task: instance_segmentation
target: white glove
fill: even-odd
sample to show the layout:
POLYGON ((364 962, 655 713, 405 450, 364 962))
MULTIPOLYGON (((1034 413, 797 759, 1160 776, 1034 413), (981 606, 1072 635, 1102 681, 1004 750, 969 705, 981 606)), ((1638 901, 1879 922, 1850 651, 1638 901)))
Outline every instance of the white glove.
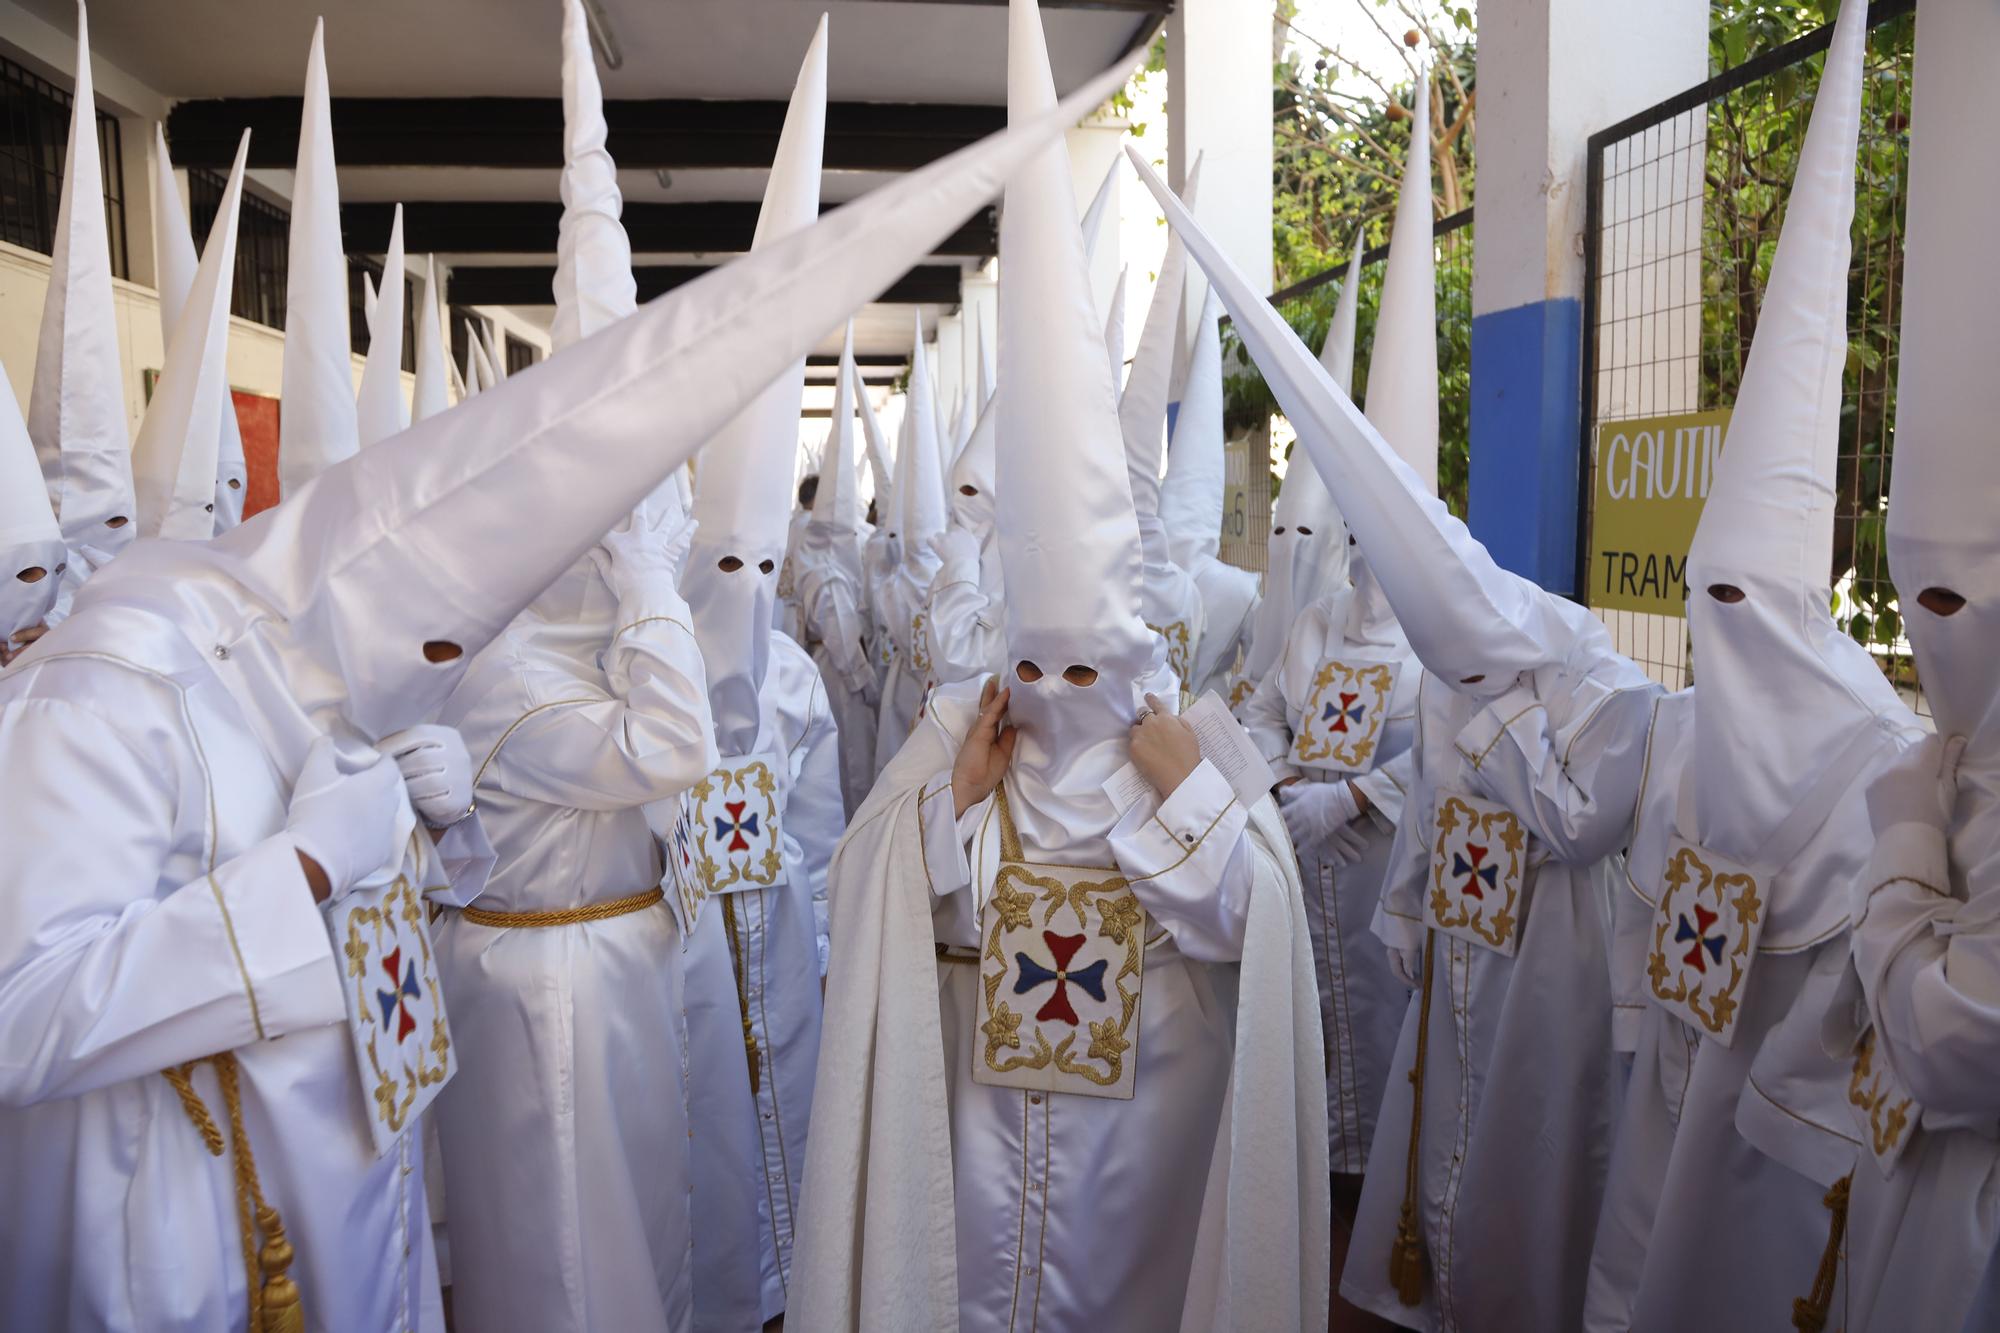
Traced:
POLYGON ((621 598, 652 583, 663 581, 668 587, 676 587, 699 523, 691 516, 683 516, 673 528, 651 526, 640 513, 605 535, 591 555, 605 581, 621 598))
POLYGON ((1422 982, 1422 946, 1406 949, 1389 946, 1387 951, 1392 971, 1400 982, 1411 990, 1419 989, 1422 982))
POLYGON ((1317 782, 1305 780, 1279 788, 1280 813, 1295 846, 1300 852, 1317 851, 1340 864, 1347 864, 1358 858, 1366 845, 1360 831, 1350 827, 1361 813, 1348 781, 1317 782))
POLYGON ((344 760, 329 737, 316 739, 293 792, 285 827, 297 850, 316 863, 326 876, 335 899, 364 881, 400 863, 411 824, 403 778, 395 762, 376 752, 359 767, 347 772, 344 766, 356 762, 350 757, 344 760))
POLYGON ((457 729, 439 725, 421 725, 397 733, 378 743, 377 749, 397 762, 415 812, 432 828, 447 828, 469 815, 473 807, 472 768, 466 747, 457 729))
POLYGON ((1873 829, 1878 835, 1899 824, 1914 823, 1942 830, 1947 827, 1956 798, 1958 762, 1966 743, 1964 737, 1943 738, 1933 733, 1900 754, 1896 760, 1877 774, 1865 795, 1873 829))
POLYGON ((978 539, 970 532, 962 528, 952 527, 931 539, 930 548, 941 560, 945 568, 970 565, 976 570, 980 559, 980 545, 978 539))

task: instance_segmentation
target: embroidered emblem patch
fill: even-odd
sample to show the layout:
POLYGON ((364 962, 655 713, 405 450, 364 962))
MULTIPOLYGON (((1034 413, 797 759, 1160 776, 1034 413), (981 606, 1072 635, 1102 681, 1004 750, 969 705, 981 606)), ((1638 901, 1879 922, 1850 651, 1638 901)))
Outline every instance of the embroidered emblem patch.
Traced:
POLYGON ((1745 984, 1756 957, 1756 946, 1766 917, 1757 876, 1736 863, 1677 837, 1671 839, 1655 912, 1646 973, 1652 998, 1664 1009, 1726 1046, 1731 1044, 1740 1014, 1745 984))
POLYGON ((775 755, 725 757, 721 766, 690 790, 694 836, 694 871, 706 895, 777 886, 786 880, 781 824, 781 803, 775 755))
POLYGON ((671 804, 675 817, 672 825, 660 836, 666 867, 666 881, 673 909, 679 921, 684 948, 693 935, 701 907, 708 895, 699 867, 690 793, 684 792, 671 804))
POLYGON ((1432 814, 1429 885, 1425 903, 1426 925, 1511 958, 1517 950, 1523 912, 1528 835, 1513 812, 1504 806, 1461 793, 1440 792, 1432 814))
POLYGON ((1149 623, 1147 627, 1163 639, 1166 647, 1166 662, 1185 692, 1191 682, 1191 645, 1188 625, 1183 621, 1175 621, 1163 626, 1153 625, 1149 623))
POLYGON ((1876 1032, 1872 1027, 1862 1034, 1855 1050, 1847 1096, 1862 1138, 1883 1177, 1889 1177, 1908 1143, 1923 1111, 1903 1087, 1886 1060, 1876 1051, 1876 1032))
POLYGON ((343 978, 351 1040, 362 1085, 369 1090, 368 1119, 376 1155, 384 1155, 432 1101, 452 1071, 450 1035, 435 973, 426 906, 404 875, 385 887, 350 891, 329 910, 329 930, 345 966, 343 978))
POLYGON ((928 643, 926 613, 918 612, 913 616, 910 634, 912 658, 911 666, 913 670, 927 676, 931 669, 932 661, 928 643))
POLYGON ((1374 767, 1401 664, 1367 663, 1350 664, 1328 658, 1314 672, 1311 689, 1295 727, 1291 759, 1297 765, 1364 773, 1374 767))
POLYGON ((1108 870, 1003 862, 982 913, 981 991, 977 1040, 973 1044, 973 1080, 982 1084, 1122 1099, 1133 1097, 1136 1071, 1136 1022, 1141 993, 1146 915, 1125 879, 1108 870))

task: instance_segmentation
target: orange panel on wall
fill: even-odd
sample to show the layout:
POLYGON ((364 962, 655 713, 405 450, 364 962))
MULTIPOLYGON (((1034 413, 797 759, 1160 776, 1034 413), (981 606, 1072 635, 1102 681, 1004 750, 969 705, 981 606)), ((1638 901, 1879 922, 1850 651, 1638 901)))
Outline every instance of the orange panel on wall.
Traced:
POLYGON ((231 390, 245 454, 247 471, 247 494, 244 507, 245 518, 275 505, 279 500, 278 461, 280 404, 277 398, 231 390))

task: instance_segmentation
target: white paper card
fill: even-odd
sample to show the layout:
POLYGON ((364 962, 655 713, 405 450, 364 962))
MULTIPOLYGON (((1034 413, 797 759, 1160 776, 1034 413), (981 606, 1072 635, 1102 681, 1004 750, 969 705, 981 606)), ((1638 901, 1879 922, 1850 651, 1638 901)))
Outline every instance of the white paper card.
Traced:
MULTIPOLYGON (((1209 690, 1181 715, 1195 733, 1202 757, 1212 763, 1231 786, 1236 797, 1248 807, 1268 794, 1277 778, 1218 693, 1209 690)), ((1157 804, 1160 798, 1134 764, 1126 764, 1101 786, 1121 814, 1141 804, 1157 804)))

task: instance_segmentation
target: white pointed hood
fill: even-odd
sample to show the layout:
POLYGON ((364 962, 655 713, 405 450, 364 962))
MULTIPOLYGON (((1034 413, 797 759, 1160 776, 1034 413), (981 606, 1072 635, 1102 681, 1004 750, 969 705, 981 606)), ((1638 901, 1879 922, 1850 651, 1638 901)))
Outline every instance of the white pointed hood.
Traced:
POLYGON ((207 241, 205 251, 167 344, 163 368, 134 446, 133 467, 141 536, 185 540, 206 540, 215 534, 217 458, 223 416, 233 414, 227 382, 227 344, 240 202, 249 138, 245 130, 207 241))
MULTIPOLYGON (((1373 568, 1392 605, 1410 612, 1402 621, 1408 640, 1428 670, 1463 688, 1502 690, 1521 672, 1565 660, 1580 636, 1604 634, 1592 613, 1500 568, 1361 413, 1322 360, 1313 356, 1282 318, 1135 155, 1141 178, 1157 199, 1232 317, 1232 323, 1299 438, 1292 471, 1310 465, 1325 481, 1354 533, 1373 553, 1373 568), (1417 615, 1415 608, 1433 608, 1436 614, 1417 615)), ((1268 671, 1281 644, 1269 647, 1268 671)), ((1259 651, 1266 647, 1260 612, 1259 651)))
MULTIPOLYGON (((878 293, 990 199, 1021 161, 1106 97, 1129 69, 1123 64, 1082 88, 1054 114, 946 157, 685 286, 456 410, 433 417, 329 470, 279 506, 208 543, 148 543, 147 559, 117 562, 84 587, 78 606, 130 599, 149 608, 172 604, 181 631, 212 652, 218 673, 249 709, 279 752, 299 763, 314 728, 380 738, 432 715, 475 654, 639 501, 840 322, 878 293)), ((62 652, 65 624, 30 652, 62 652)))
MULTIPOLYGON (((844 333, 828 436, 817 468, 818 486, 813 507, 808 513, 800 540, 801 589, 810 589, 820 577, 838 577, 857 590, 863 583, 860 556, 862 507, 860 503, 855 398, 858 379, 854 363, 852 324, 850 320, 844 333)), ((802 590, 802 604, 810 601, 802 590)))
POLYGON ((129 544, 135 534, 129 434, 115 314, 89 47, 87 12, 79 2, 76 87, 51 259, 50 281, 42 316, 27 424, 66 543, 97 568, 129 544))
POLYGON ((501 344, 496 342, 492 327, 482 320, 475 328, 482 350, 481 366, 488 387, 496 385, 508 378, 508 368, 501 350, 501 344))
MULTIPOLYGON (((1265 580, 1243 669, 1244 678, 1255 684, 1275 665, 1298 610, 1349 585, 1350 541, 1346 527, 1318 469, 1308 461, 1303 446, 1296 445, 1273 507, 1265 580)), ((1319 356, 1319 362, 1344 395, 1350 391, 1356 344, 1363 236, 1357 231, 1350 261, 1319 356)))
MULTIPOLYGON (((1179 238, 1170 234, 1151 302, 1118 407, 1133 500, 1143 528, 1158 515, 1169 388, 1176 356, 1185 289, 1186 256, 1179 238)), ((1196 205, 1200 165, 1197 158, 1180 197, 1191 211, 1196 205)), ((1150 546, 1147 557, 1155 558, 1150 546)))
MULTIPOLYGON (((154 154, 154 248, 163 348, 171 344, 178 319, 196 277, 197 259, 161 127, 156 122, 154 154)), ((229 396, 224 373, 224 410, 220 415, 213 518, 215 531, 226 531, 241 521, 247 486, 247 467, 233 400, 229 396)))
POLYGON ((468 331, 465 383, 468 397, 497 383, 482 345, 482 336, 475 324, 468 322, 468 331))
POLYGON ((426 258, 426 278, 417 315, 415 361, 415 379, 411 409, 412 420, 419 420, 446 410, 449 404, 448 384, 452 376, 452 367, 443 343, 439 305, 440 288, 438 282, 435 255, 426 258))
MULTIPOLYGON (((725 756, 753 753, 761 742, 759 695, 765 676, 780 567, 785 560, 803 382, 803 348, 797 360, 720 431, 703 454, 692 510, 700 525, 681 582, 705 661, 718 746, 725 756)), ((753 251, 811 226, 818 214, 827 86, 827 21, 822 15, 803 62, 779 140, 753 241, 753 251)))
POLYGON ((1210 291, 1204 298, 1190 351, 1185 394, 1177 411, 1169 450, 1167 475, 1161 485, 1160 516, 1168 538, 1170 558, 1183 568, 1193 570, 1200 561, 1218 556, 1224 508, 1226 463, 1218 298, 1210 291))
POLYGON ((1847 353, 1846 303, 1866 34, 1866 0, 1844 0, 1802 148, 1742 383, 1687 563, 1688 610, 1695 675, 1694 809, 1698 828, 1679 832, 1724 855, 1753 864, 1764 843, 1806 789, 1875 717, 1903 711, 1899 699, 1868 652, 1839 629, 1829 612, 1841 376, 1847 353), (1726 604, 1710 591, 1724 584, 1742 590, 1741 600, 1726 604))
POLYGON ((2000 414, 2000 377, 1992 373, 1992 350, 2000 341, 2000 259, 1991 246, 1991 220, 2000 201, 2000 179, 1992 171, 1991 128, 2000 109, 2000 89, 1988 68, 1992 51, 2000 48, 2000 10, 1984 5, 1933 7, 1918 22, 1905 248, 1904 299, 1893 470, 1887 521, 1888 560, 1927 701, 1941 733, 1969 738, 1968 759, 1992 779, 2000 743, 2000 673, 1993 667, 2000 638, 2000 451, 1993 446, 1992 424, 2000 414), (1957 611, 1944 616, 1919 604, 1926 589, 1944 589, 1966 599, 1957 611))
MULTIPOLYGON (((1100 786, 1128 757, 1127 736, 1144 689, 1172 689, 1160 641, 1141 618, 1141 546, 1118 421, 1116 387, 1101 348, 1066 154, 1056 143, 1038 154, 1008 184, 1000 225, 1005 276, 998 291, 1000 368, 996 501, 1006 603, 1006 636, 1012 718, 1022 732, 1010 770, 1017 824, 1025 841, 1050 852, 1094 848, 1117 815, 1100 786), (1064 677, 1073 666, 1094 670, 1095 680, 1081 685, 1064 677)), ((1055 102, 1043 30, 1034 0, 1011 0, 1008 67, 1010 123, 1022 124, 1055 102)))
POLYGON ((555 289, 556 314, 551 327, 552 348, 564 348, 636 309, 636 291, 629 240, 622 224, 622 195, 617 183, 615 163, 608 152, 601 90, 581 0, 564 0, 562 77, 565 126, 564 159, 560 188, 564 208, 558 238, 555 289))
POLYGON ((68 556, 27 427, 10 384, 0 368, 0 643, 44 620, 53 605, 68 556))
POLYGON ((878 526, 885 529, 895 527, 898 520, 894 517, 891 478, 893 461, 886 434, 881 427, 860 371, 857 367, 852 373, 854 390, 866 443, 867 464, 873 476, 878 526))
MULTIPOLYGON (((905 566, 919 571, 931 557, 927 542, 945 530, 948 523, 941 458, 939 421, 935 412, 930 359, 923 342, 920 316, 914 316, 917 335, 913 345, 911 369, 898 462, 897 501, 899 506, 898 531, 903 539, 905 566)), ((923 573, 926 588, 932 569, 923 573)))
POLYGON ((1125 360, 1124 337, 1126 292, 1130 266, 1121 268, 1112 296, 1103 329, 1102 339, 1111 372, 1114 394, 1121 392, 1125 360))
MULTIPOLYGON (((1366 401, 1367 418, 1398 453, 1430 495, 1437 494, 1438 384, 1431 190, 1428 81, 1420 76, 1415 89, 1411 138, 1401 178, 1372 349, 1366 401)), ((1358 540, 1348 551, 1351 587, 1344 633, 1348 645, 1369 645, 1400 657, 1408 651, 1404 633, 1370 562, 1367 544, 1358 540)), ((1427 615, 1426 608, 1412 608, 1411 615, 1427 615)))
POLYGON ((1112 195, 1118 165, 1121 159, 1114 153, 1081 223, 1087 265, 1093 259, 1103 229, 1102 222, 1112 195))
POLYGON ((368 314, 369 344, 358 394, 357 415, 358 438, 364 447, 401 431, 409 425, 409 412, 403 396, 401 375, 405 285, 405 259, 401 207, 398 203, 393 212, 392 228, 385 258, 384 277, 372 310, 368 314))
POLYGON ((359 424, 351 364, 347 267, 342 243, 322 21, 316 23, 309 56, 291 209, 285 338, 281 388, 279 474, 281 495, 290 496, 327 467, 353 455, 359 449, 359 424))

